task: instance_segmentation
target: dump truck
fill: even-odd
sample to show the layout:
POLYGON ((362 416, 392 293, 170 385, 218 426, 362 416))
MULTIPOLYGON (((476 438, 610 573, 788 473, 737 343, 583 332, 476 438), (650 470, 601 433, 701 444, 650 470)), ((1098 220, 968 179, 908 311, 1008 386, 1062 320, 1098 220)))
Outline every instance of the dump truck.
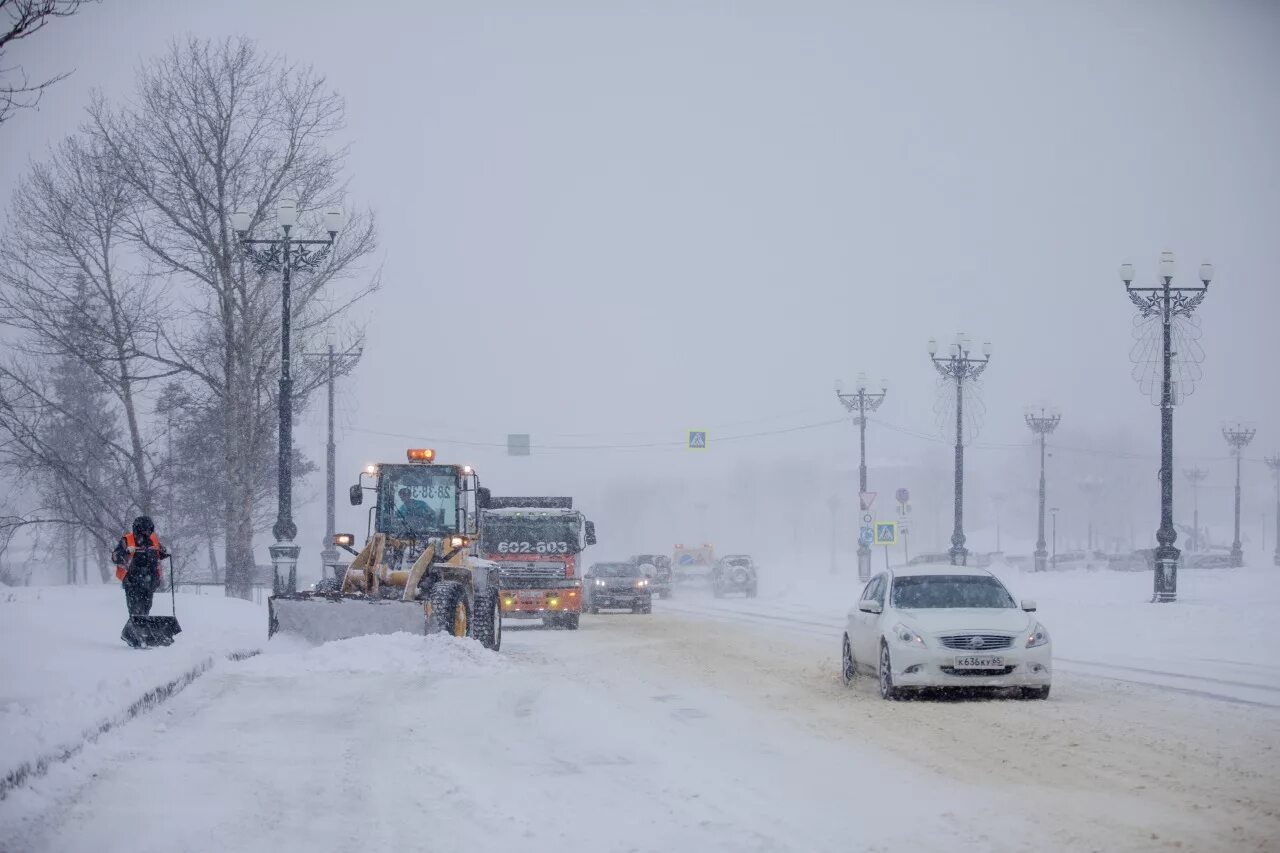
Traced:
POLYGON ((355 551, 353 534, 337 534, 334 544, 356 556, 343 573, 340 587, 272 595, 269 599, 269 636, 292 635, 317 643, 366 635, 405 632, 420 634, 438 633, 473 638, 492 650, 500 649, 502 628, 498 565, 479 557, 477 542, 481 512, 488 495, 470 466, 436 464, 433 449, 410 449, 405 463, 386 463, 367 467, 349 493, 351 505, 363 505, 366 491, 374 493, 364 548, 355 551))
POLYGON ((541 619, 547 627, 578 629, 582 603, 580 556, 586 547, 596 543, 595 526, 581 512, 574 509, 571 497, 494 497, 489 498, 481 512, 480 554, 499 566, 501 611, 508 618, 541 619))
POLYGON ((698 546, 686 546, 678 543, 674 549, 671 561, 673 580, 677 585, 696 583, 704 584, 709 583, 712 571, 716 563, 714 548, 709 543, 698 546))

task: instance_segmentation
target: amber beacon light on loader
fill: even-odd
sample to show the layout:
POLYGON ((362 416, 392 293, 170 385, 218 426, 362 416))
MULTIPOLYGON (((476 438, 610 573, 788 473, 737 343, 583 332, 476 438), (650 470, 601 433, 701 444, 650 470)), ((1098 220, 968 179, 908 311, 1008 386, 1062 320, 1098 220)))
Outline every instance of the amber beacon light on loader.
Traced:
POLYGON ((500 647, 502 628, 498 565, 478 556, 479 517, 489 495, 470 466, 436 464, 433 449, 410 449, 405 463, 369 465, 349 491, 352 505, 363 505, 366 491, 375 493, 364 547, 356 552, 353 534, 336 534, 334 544, 355 555, 337 588, 276 595, 269 598, 269 636, 292 635, 317 643, 372 634, 407 633, 443 633, 458 637, 472 637, 494 651, 500 647))

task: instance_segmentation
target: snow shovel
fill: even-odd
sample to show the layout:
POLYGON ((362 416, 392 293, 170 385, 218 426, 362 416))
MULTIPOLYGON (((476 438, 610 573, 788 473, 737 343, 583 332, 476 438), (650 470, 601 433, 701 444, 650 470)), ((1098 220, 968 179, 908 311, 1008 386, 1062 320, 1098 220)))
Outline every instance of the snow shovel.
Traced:
POLYGON ((131 646, 135 648, 148 646, 171 645, 175 635, 181 632, 181 628, 176 617, 176 590, 171 566, 170 588, 172 616, 156 615, 131 615, 122 633, 122 638, 131 646))

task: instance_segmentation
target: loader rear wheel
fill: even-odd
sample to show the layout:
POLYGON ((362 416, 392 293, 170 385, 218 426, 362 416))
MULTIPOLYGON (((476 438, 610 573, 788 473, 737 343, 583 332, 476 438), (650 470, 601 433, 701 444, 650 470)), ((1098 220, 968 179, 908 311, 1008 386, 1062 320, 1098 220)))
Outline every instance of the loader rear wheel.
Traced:
POLYGON ((431 632, 438 632, 457 637, 468 637, 471 615, 465 587, 456 581, 441 581, 432 588, 430 597, 431 603, 431 632))
POLYGON ((501 643, 502 623, 498 592, 494 590, 477 596, 471 624, 472 637, 490 650, 499 651, 501 643))

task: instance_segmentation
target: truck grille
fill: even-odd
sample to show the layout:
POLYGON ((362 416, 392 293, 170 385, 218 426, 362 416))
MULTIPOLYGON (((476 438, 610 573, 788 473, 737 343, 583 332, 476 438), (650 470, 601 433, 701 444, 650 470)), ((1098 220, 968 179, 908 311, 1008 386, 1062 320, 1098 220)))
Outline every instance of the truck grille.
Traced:
POLYGON ((995 635, 967 634, 942 635, 938 639, 943 646, 952 649, 967 651, 985 651, 1010 648, 1012 644, 1012 637, 995 635))
POLYGON ((563 579, 566 575, 565 563, 561 562, 532 561, 527 563, 521 562, 499 562, 500 575, 503 579, 522 580, 546 580, 563 579))

